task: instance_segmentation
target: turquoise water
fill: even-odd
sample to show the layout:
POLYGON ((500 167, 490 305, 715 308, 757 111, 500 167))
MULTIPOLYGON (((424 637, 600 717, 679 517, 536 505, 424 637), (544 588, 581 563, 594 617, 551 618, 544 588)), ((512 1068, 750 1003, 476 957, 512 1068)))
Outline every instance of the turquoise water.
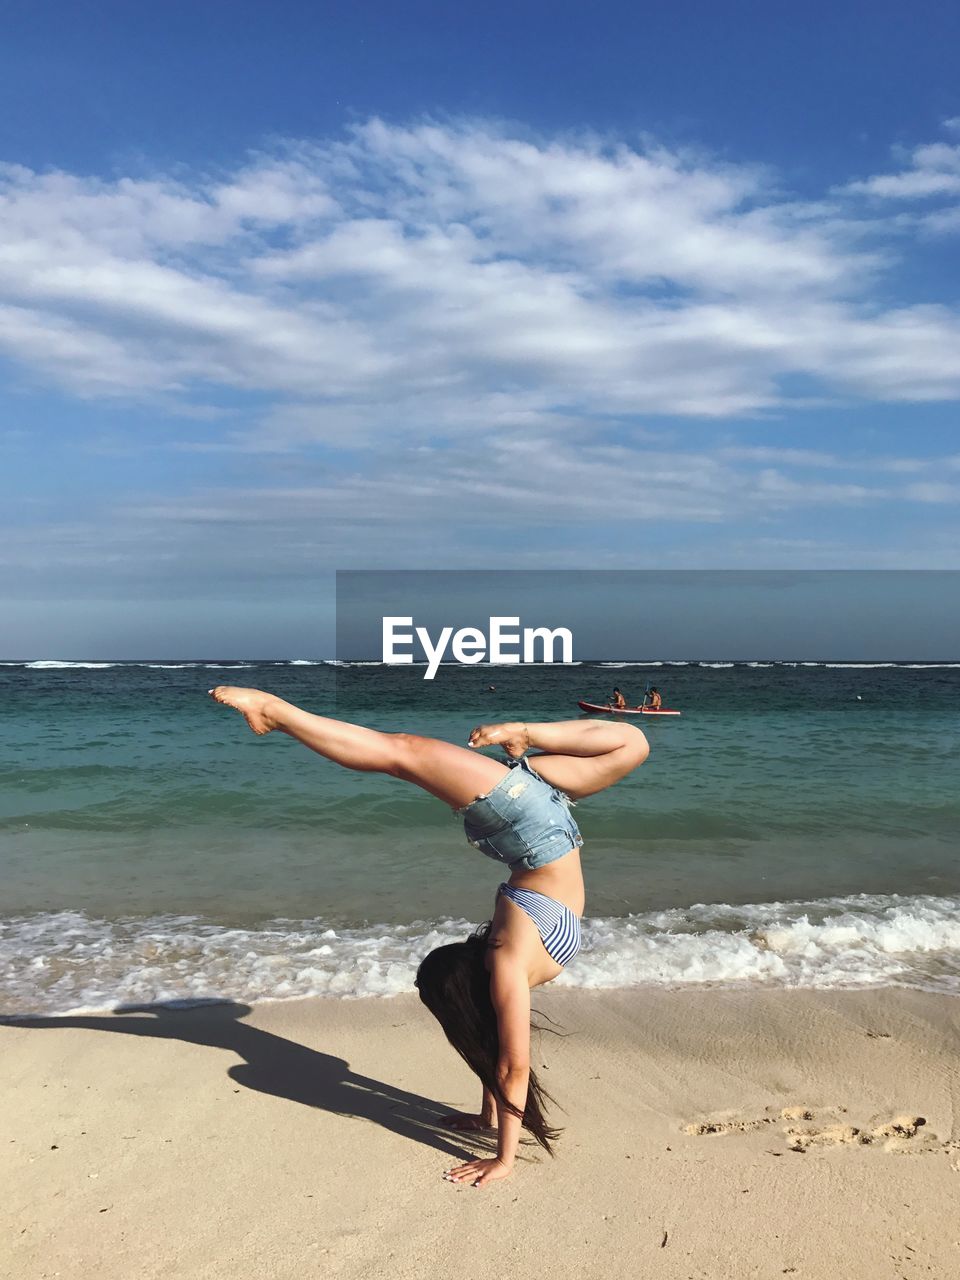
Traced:
POLYGON ((578 805, 594 950, 570 981, 608 985, 653 981, 918 981, 949 986, 959 969, 960 665, 584 664, 568 667, 447 667, 430 683, 419 669, 362 665, 143 663, 95 666, 10 664, 0 667, 4 730, 0 755, 0 1010, 100 1004, 132 994, 270 996, 318 990, 341 994, 385 994, 408 985, 412 957, 425 942, 488 916, 498 868, 468 847, 453 816, 435 800, 394 779, 346 773, 281 735, 255 738, 239 716, 206 699, 209 685, 226 681, 267 687, 309 709, 391 730, 408 729, 464 743, 471 726, 485 720, 574 718, 578 697, 603 699, 616 683, 633 699, 654 682, 682 718, 642 723, 653 747, 648 763, 617 787, 578 805))

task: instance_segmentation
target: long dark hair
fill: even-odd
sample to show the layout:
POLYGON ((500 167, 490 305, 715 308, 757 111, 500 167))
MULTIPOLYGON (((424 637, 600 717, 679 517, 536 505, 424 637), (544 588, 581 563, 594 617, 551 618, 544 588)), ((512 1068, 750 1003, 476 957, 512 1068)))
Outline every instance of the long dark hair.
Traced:
MULTIPOLYGON (((542 1087, 534 1070, 530 1069, 526 1102, 522 1112, 505 1098, 498 1082, 499 1041, 497 1019, 490 993, 490 975, 484 963, 492 925, 488 921, 463 942, 445 945, 430 952, 418 967, 416 983, 422 1001, 438 1020, 448 1040, 502 1107, 521 1117, 522 1124, 545 1150, 552 1155, 552 1143, 558 1138, 560 1131, 547 1125, 543 1105, 554 1100, 542 1087)), ((547 1029, 532 1023, 535 1030, 547 1029)))

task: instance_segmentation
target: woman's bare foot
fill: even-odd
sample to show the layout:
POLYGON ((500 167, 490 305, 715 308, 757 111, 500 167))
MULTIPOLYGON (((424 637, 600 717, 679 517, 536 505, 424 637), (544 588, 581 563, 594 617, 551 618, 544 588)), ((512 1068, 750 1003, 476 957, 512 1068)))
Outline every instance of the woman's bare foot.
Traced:
POLYGON ((492 1118, 481 1114, 454 1113, 440 1117, 439 1124, 461 1131, 488 1131, 495 1127, 492 1118))
POLYGON ((491 745, 500 745, 511 758, 519 759, 530 747, 530 738, 527 726, 521 722, 509 722, 498 724, 477 726, 470 734, 468 745, 475 748, 491 745))
POLYGON ((234 708, 241 712, 252 730, 259 735, 265 735, 277 727, 277 722, 270 713, 273 705, 276 701, 275 696, 256 689, 228 686, 218 686, 208 691, 215 701, 234 708))

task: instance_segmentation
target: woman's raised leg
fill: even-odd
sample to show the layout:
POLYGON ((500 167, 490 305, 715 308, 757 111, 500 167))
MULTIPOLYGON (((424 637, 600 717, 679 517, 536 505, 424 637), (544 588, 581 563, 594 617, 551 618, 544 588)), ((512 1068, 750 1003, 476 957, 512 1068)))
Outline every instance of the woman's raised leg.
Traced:
POLYGON ((386 733, 310 713, 280 698, 260 690, 220 685, 209 691, 214 700, 241 711, 253 731, 260 736, 279 729, 317 753, 342 766, 357 771, 380 772, 414 783, 454 808, 460 808, 491 789, 508 770, 500 762, 437 739, 404 733, 386 733))

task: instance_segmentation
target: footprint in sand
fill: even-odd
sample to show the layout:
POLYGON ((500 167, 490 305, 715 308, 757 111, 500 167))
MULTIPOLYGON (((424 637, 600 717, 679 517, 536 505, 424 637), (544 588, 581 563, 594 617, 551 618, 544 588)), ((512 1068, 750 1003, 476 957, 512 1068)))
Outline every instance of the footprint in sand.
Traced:
MULTIPOLYGON (((769 1126, 775 1126, 781 1121, 809 1121, 814 1119, 814 1112, 806 1107, 796 1106, 778 1110, 768 1107, 763 1116, 755 1118, 746 1118, 733 1111, 717 1113, 714 1117, 685 1125, 684 1132, 696 1136, 737 1132, 742 1133, 759 1130, 769 1126)), ((841 1115, 844 1108, 828 1108, 829 1115, 841 1115)))
MULTIPOLYGON (((764 1116, 747 1117, 731 1112, 719 1113, 710 1118, 687 1123, 682 1132, 692 1136, 751 1132, 766 1129, 779 1132, 785 1141, 788 1150, 803 1153, 814 1147, 831 1147, 842 1146, 871 1147, 893 1153, 913 1153, 960 1150, 960 1145, 953 1141, 941 1142, 929 1131, 925 1131, 926 1119, 912 1112, 897 1115, 885 1120, 875 1117, 861 1124, 852 1123, 845 1107, 820 1107, 790 1106, 778 1109, 766 1107, 764 1116)), ((955 1158, 953 1168, 959 1167, 955 1158)))

